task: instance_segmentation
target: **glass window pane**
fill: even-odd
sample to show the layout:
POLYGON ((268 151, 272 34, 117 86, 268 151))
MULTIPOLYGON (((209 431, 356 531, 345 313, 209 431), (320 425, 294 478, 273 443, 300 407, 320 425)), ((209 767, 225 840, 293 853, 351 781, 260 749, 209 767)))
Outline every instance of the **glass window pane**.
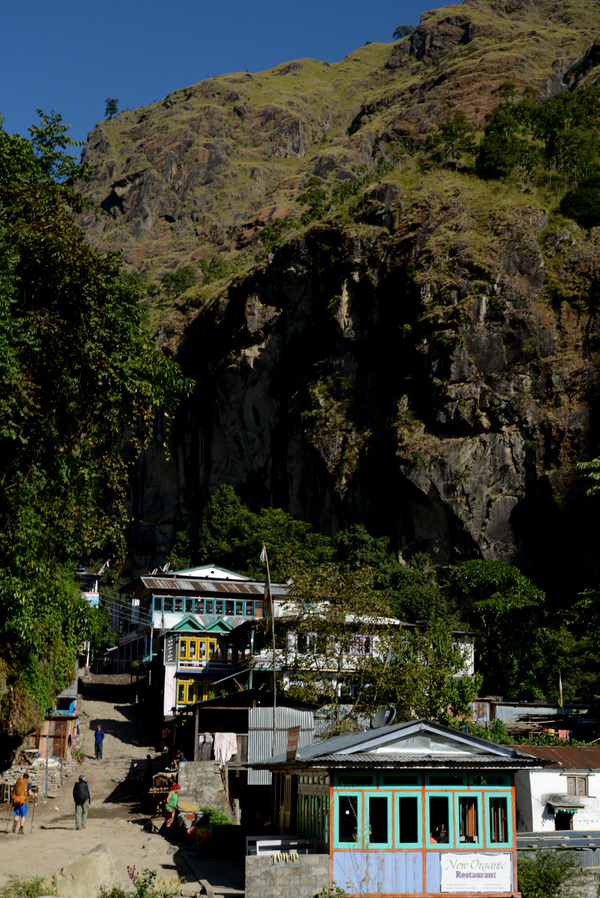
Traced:
POLYGON ((388 825, 388 799, 384 796, 369 796, 368 806, 369 816, 369 842, 371 845, 376 844, 387 844, 389 838, 388 825))
POLYGON ((358 824, 358 800, 357 796, 352 796, 340 795, 338 798, 338 842, 355 842, 357 838, 358 824))
POLYGON ((429 839, 430 843, 440 843, 444 844, 449 842, 449 798, 446 796, 429 796, 429 829, 430 827, 429 839))
POLYGON ((479 841, 479 817, 478 798, 474 796, 459 796, 458 802, 459 816, 459 838, 461 842, 475 842, 479 841))
POLYGON ((398 798, 398 836, 400 844, 408 843, 411 844, 419 843, 418 816, 418 803, 419 799, 415 796, 400 796, 398 798))
POLYGON ((182 659, 186 656, 186 642, 182 639, 179 644, 179 654, 182 659))
POLYGON ((194 640, 190 640, 189 647, 189 658, 192 659, 196 657, 196 641, 194 640))
POLYGON ((508 803, 506 797, 489 797, 490 819, 489 823, 490 831, 489 843, 506 843, 508 840, 508 803))

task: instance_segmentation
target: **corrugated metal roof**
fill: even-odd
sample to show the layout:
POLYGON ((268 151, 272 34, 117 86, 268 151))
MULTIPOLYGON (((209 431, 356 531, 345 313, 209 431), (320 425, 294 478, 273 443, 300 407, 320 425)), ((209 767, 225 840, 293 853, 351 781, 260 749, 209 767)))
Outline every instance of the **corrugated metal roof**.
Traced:
POLYGON ((537 746, 529 745, 517 747, 519 752, 541 760, 545 760, 551 762, 546 766, 574 770, 600 770, 600 746, 537 746))
MULTIPOLYGON (((496 744, 457 730, 453 730, 433 721, 422 719, 355 733, 341 735, 310 744, 300 750, 297 763, 301 766, 311 764, 315 766, 332 763, 350 766, 358 764, 388 764, 388 759, 399 766, 424 762, 428 765, 434 764, 454 768, 462 765, 492 768, 500 766, 506 769, 514 769, 536 765, 536 760, 520 754, 510 747, 496 744), (406 741, 408 737, 427 740, 441 738, 442 746, 445 740, 452 743, 461 750, 450 752, 446 749, 430 750, 424 741, 422 752, 416 744, 412 752, 407 751, 406 741)), ((269 761, 277 766, 286 761, 285 756, 276 756, 269 761)))
MULTIPOLYGON (((523 765, 511 758, 490 757, 477 754, 471 755, 459 755, 455 757, 445 754, 427 756, 420 754, 408 755, 404 753, 363 752, 354 754, 320 754, 312 759, 314 766, 323 766, 351 768, 368 767, 382 767, 420 769, 512 769, 523 765)), ((298 764, 308 763, 301 752, 298 764)), ((272 762, 285 765, 283 758, 276 758, 272 762)))
MULTIPOLYGON (((169 578, 148 576, 139 578, 139 588, 135 591, 137 595, 149 593, 157 595, 182 595, 188 593, 194 595, 198 594, 234 596, 238 595, 242 596, 263 597, 265 586, 264 582, 250 581, 241 581, 205 578, 169 578)), ((271 591, 274 596, 282 596, 287 595, 287 587, 282 584, 271 584, 271 591)))
MULTIPOLYGON (((248 710, 248 763, 258 762, 271 757, 273 753, 273 707, 256 707, 248 710)), ((276 727, 275 750, 276 754, 284 754, 287 747, 288 729, 300 726, 299 746, 305 746, 313 742, 314 734, 314 725, 313 712, 285 707, 277 707, 276 712, 276 727)), ((256 770, 248 769, 248 785, 270 785, 272 777, 270 770, 256 770)))

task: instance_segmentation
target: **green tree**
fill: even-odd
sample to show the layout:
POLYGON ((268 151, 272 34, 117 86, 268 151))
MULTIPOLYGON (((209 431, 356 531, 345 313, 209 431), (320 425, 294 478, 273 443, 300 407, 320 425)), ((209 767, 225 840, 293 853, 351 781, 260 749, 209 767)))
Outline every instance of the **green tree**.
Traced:
POLYGON ((79 206, 75 183, 84 171, 67 151, 71 144, 61 118, 54 113, 32 129, 31 142, 0 129, 0 346, 4 349, 0 363, 0 678, 0 720, 7 732, 25 732, 71 678, 77 647, 94 629, 93 612, 80 597, 73 576, 74 567, 99 553, 123 557, 128 471, 133 460, 150 439, 157 415, 174 407, 186 386, 177 367, 157 353, 145 332, 137 292, 116 257, 93 251, 73 221, 70 210, 79 206))
POLYGON ((476 697, 482 680, 480 676, 462 675, 468 660, 468 648, 458 643, 450 625, 438 619, 428 626, 409 629, 397 628, 389 634, 389 644, 385 659, 379 658, 371 673, 379 704, 395 706, 400 719, 405 720, 422 718, 435 719, 446 722, 456 716, 470 716, 470 704, 476 697))
POLYGON ((575 189, 566 193, 561 202, 560 209, 563 214, 571 218, 583 227, 588 228, 597 227, 600 223, 600 173, 585 180, 575 189))
POLYGON ((175 271, 166 273, 161 277, 161 282, 167 291, 175 296, 179 295, 194 284, 196 280, 196 271, 193 266, 189 265, 180 268, 175 271))
POLYGON ((395 41, 403 38, 413 33, 415 29, 413 25, 398 25, 393 34, 393 38, 395 41))
POLYGON ((320 563, 332 557, 333 550, 329 538, 319 533, 308 523, 296 519, 281 509, 266 507, 254 512, 244 504, 230 485, 221 485, 211 497, 199 527, 196 531, 190 530, 178 536, 170 561, 175 569, 184 561, 183 567, 206 563, 215 563, 260 579, 265 576, 265 570, 259 559, 262 543, 267 544, 273 581, 285 577, 285 568, 292 558, 310 565, 320 563))
POLYGON ((489 693, 501 694, 507 699, 543 697, 536 693, 538 680, 546 663, 543 649, 545 634, 544 593, 514 566, 498 561, 471 560, 450 573, 446 589, 451 597, 461 606, 477 633, 476 643, 478 659, 477 669, 483 674, 483 689, 489 693))
POLYGON ((354 571, 332 563, 311 568, 302 565, 293 565, 288 569, 287 578, 291 583, 287 612, 292 621, 287 626, 282 650, 293 684, 290 692, 294 697, 326 704, 331 708, 332 724, 328 735, 360 728, 356 720, 357 714, 371 714, 377 706, 372 674, 377 653, 384 652, 389 628, 388 609, 371 586, 369 571, 354 571))
POLYGON ((111 118, 118 113, 118 99, 110 97, 107 97, 105 103, 105 118, 111 118))

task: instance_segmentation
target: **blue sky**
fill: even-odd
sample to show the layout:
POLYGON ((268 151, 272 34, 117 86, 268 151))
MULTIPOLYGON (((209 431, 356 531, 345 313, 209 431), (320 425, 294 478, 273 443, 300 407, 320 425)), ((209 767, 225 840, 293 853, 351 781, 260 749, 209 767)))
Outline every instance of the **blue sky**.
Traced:
POLYGON ((237 71, 258 72, 295 58, 310 57, 334 63, 367 41, 391 41, 394 30, 400 24, 418 25, 421 12, 447 3, 421 0, 236 0, 104 0, 99 4, 82 0, 27 0, 5 4, 0 35, 0 111, 6 131, 28 136, 27 126, 37 122, 36 109, 56 110, 71 127, 71 136, 82 141, 104 115, 106 97, 118 98, 119 109, 136 108, 159 101, 170 92, 213 75, 237 71))

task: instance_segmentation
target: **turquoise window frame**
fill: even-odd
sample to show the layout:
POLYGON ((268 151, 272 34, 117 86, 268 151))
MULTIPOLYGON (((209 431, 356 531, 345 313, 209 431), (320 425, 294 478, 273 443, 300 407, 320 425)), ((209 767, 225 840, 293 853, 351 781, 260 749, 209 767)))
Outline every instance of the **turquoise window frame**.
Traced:
POLYGON ((484 843, 483 840, 483 816, 482 793, 474 791, 463 791, 455 793, 454 799, 455 803, 455 821, 456 847, 482 848, 484 843), (462 842, 460 839, 460 798, 466 798, 476 802, 477 814, 477 827, 478 837, 476 841, 462 842))
POLYGON ((379 778, 379 783, 382 788, 393 789, 404 789, 411 790, 420 789, 422 781, 422 774, 382 774, 379 778))
POLYGON ((395 847, 400 848, 418 848, 422 847, 423 841, 423 795, 422 791, 416 791, 394 791, 393 796, 393 800, 395 804, 394 815, 394 835, 395 847), (412 798, 416 799, 417 819, 417 842, 412 842, 400 841, 400 824, 399 799, 412 798))
POLYGON ((392 792, 383 791, 374 789, 363 792, 364 808, 363 814, 365 835, 365 849, 369 850, 390 849, 393 844, 393 816, 392 792), (370 842, 370 799, 375 798, 386 801, 387 809, 387 839, 383 842, 370 842))
POLYGON ((334 842, 334 848, 341 849, 351 849, 362 850, 363 842, 363 795, 362 791, 352 790, 335 791, 334 798, 334 824, 333 828, 334 842), (340 816, 340 800, 347 798, 356 798, 357 819, 356 836, 356 841, 342 841, 338 839, 340 816))
POLYGON ((498 792, 489 793, 485 795, 485 800, 486 816, 485 820, 486 832, 486 845, 488 849, 505 848, 514 847, 512 792, 498 792), (508 840, 500 842, 491 842, 491 828, 492 814, 490 804, 491 800, 496 800, 503 797, 506 801, 507 830, 508 840))
POLYGON ((453 793, 446 791, 429 791, 425 793, 425 818, 426 848, 436 850, 446 850, 453 849, 454 845, 454 812, 453 793), (448 840, 445 842, 430 842, 431 827, 430 816, 430 798, 444 798, 447 800, 448 812, 448 840))
POLYGON ((487 791, 492 790, 500 790, 505 791, 511 787, 511 780, 510 775, 504 774, 495 774, 489 774, 492 776, 501 776, 503 780, 502 784, 487 783, 489 782, 481 783, 474 782, 477 779, 486 779, 485 775, 480 774, 476 775, 469 775, 469 788, 483 790, 487 791))
POLYGON ((351 791, 376 788, 377 783, 375 775, 367 773, 363 774, 359 773, 350 773, 346 774, 340 773, 336 773, 334 783, 336 787, 347 791, 351 791), (353 782, 342 782, 344 780, 353 778, 359 781, 353 782))
POLYGON ((451 790, 466 788, 467 786, 467 781, 466 774, 462 773, 441 772, 439 773, 435 773, 427 774, 426 781, 427 787, 438 791, 448 789, 453 789, 451 790), (446 778, 448 782, 435 782, 435 778, 446 778), (456 777, 457 782, 451 782, 450 779, 456 777))

